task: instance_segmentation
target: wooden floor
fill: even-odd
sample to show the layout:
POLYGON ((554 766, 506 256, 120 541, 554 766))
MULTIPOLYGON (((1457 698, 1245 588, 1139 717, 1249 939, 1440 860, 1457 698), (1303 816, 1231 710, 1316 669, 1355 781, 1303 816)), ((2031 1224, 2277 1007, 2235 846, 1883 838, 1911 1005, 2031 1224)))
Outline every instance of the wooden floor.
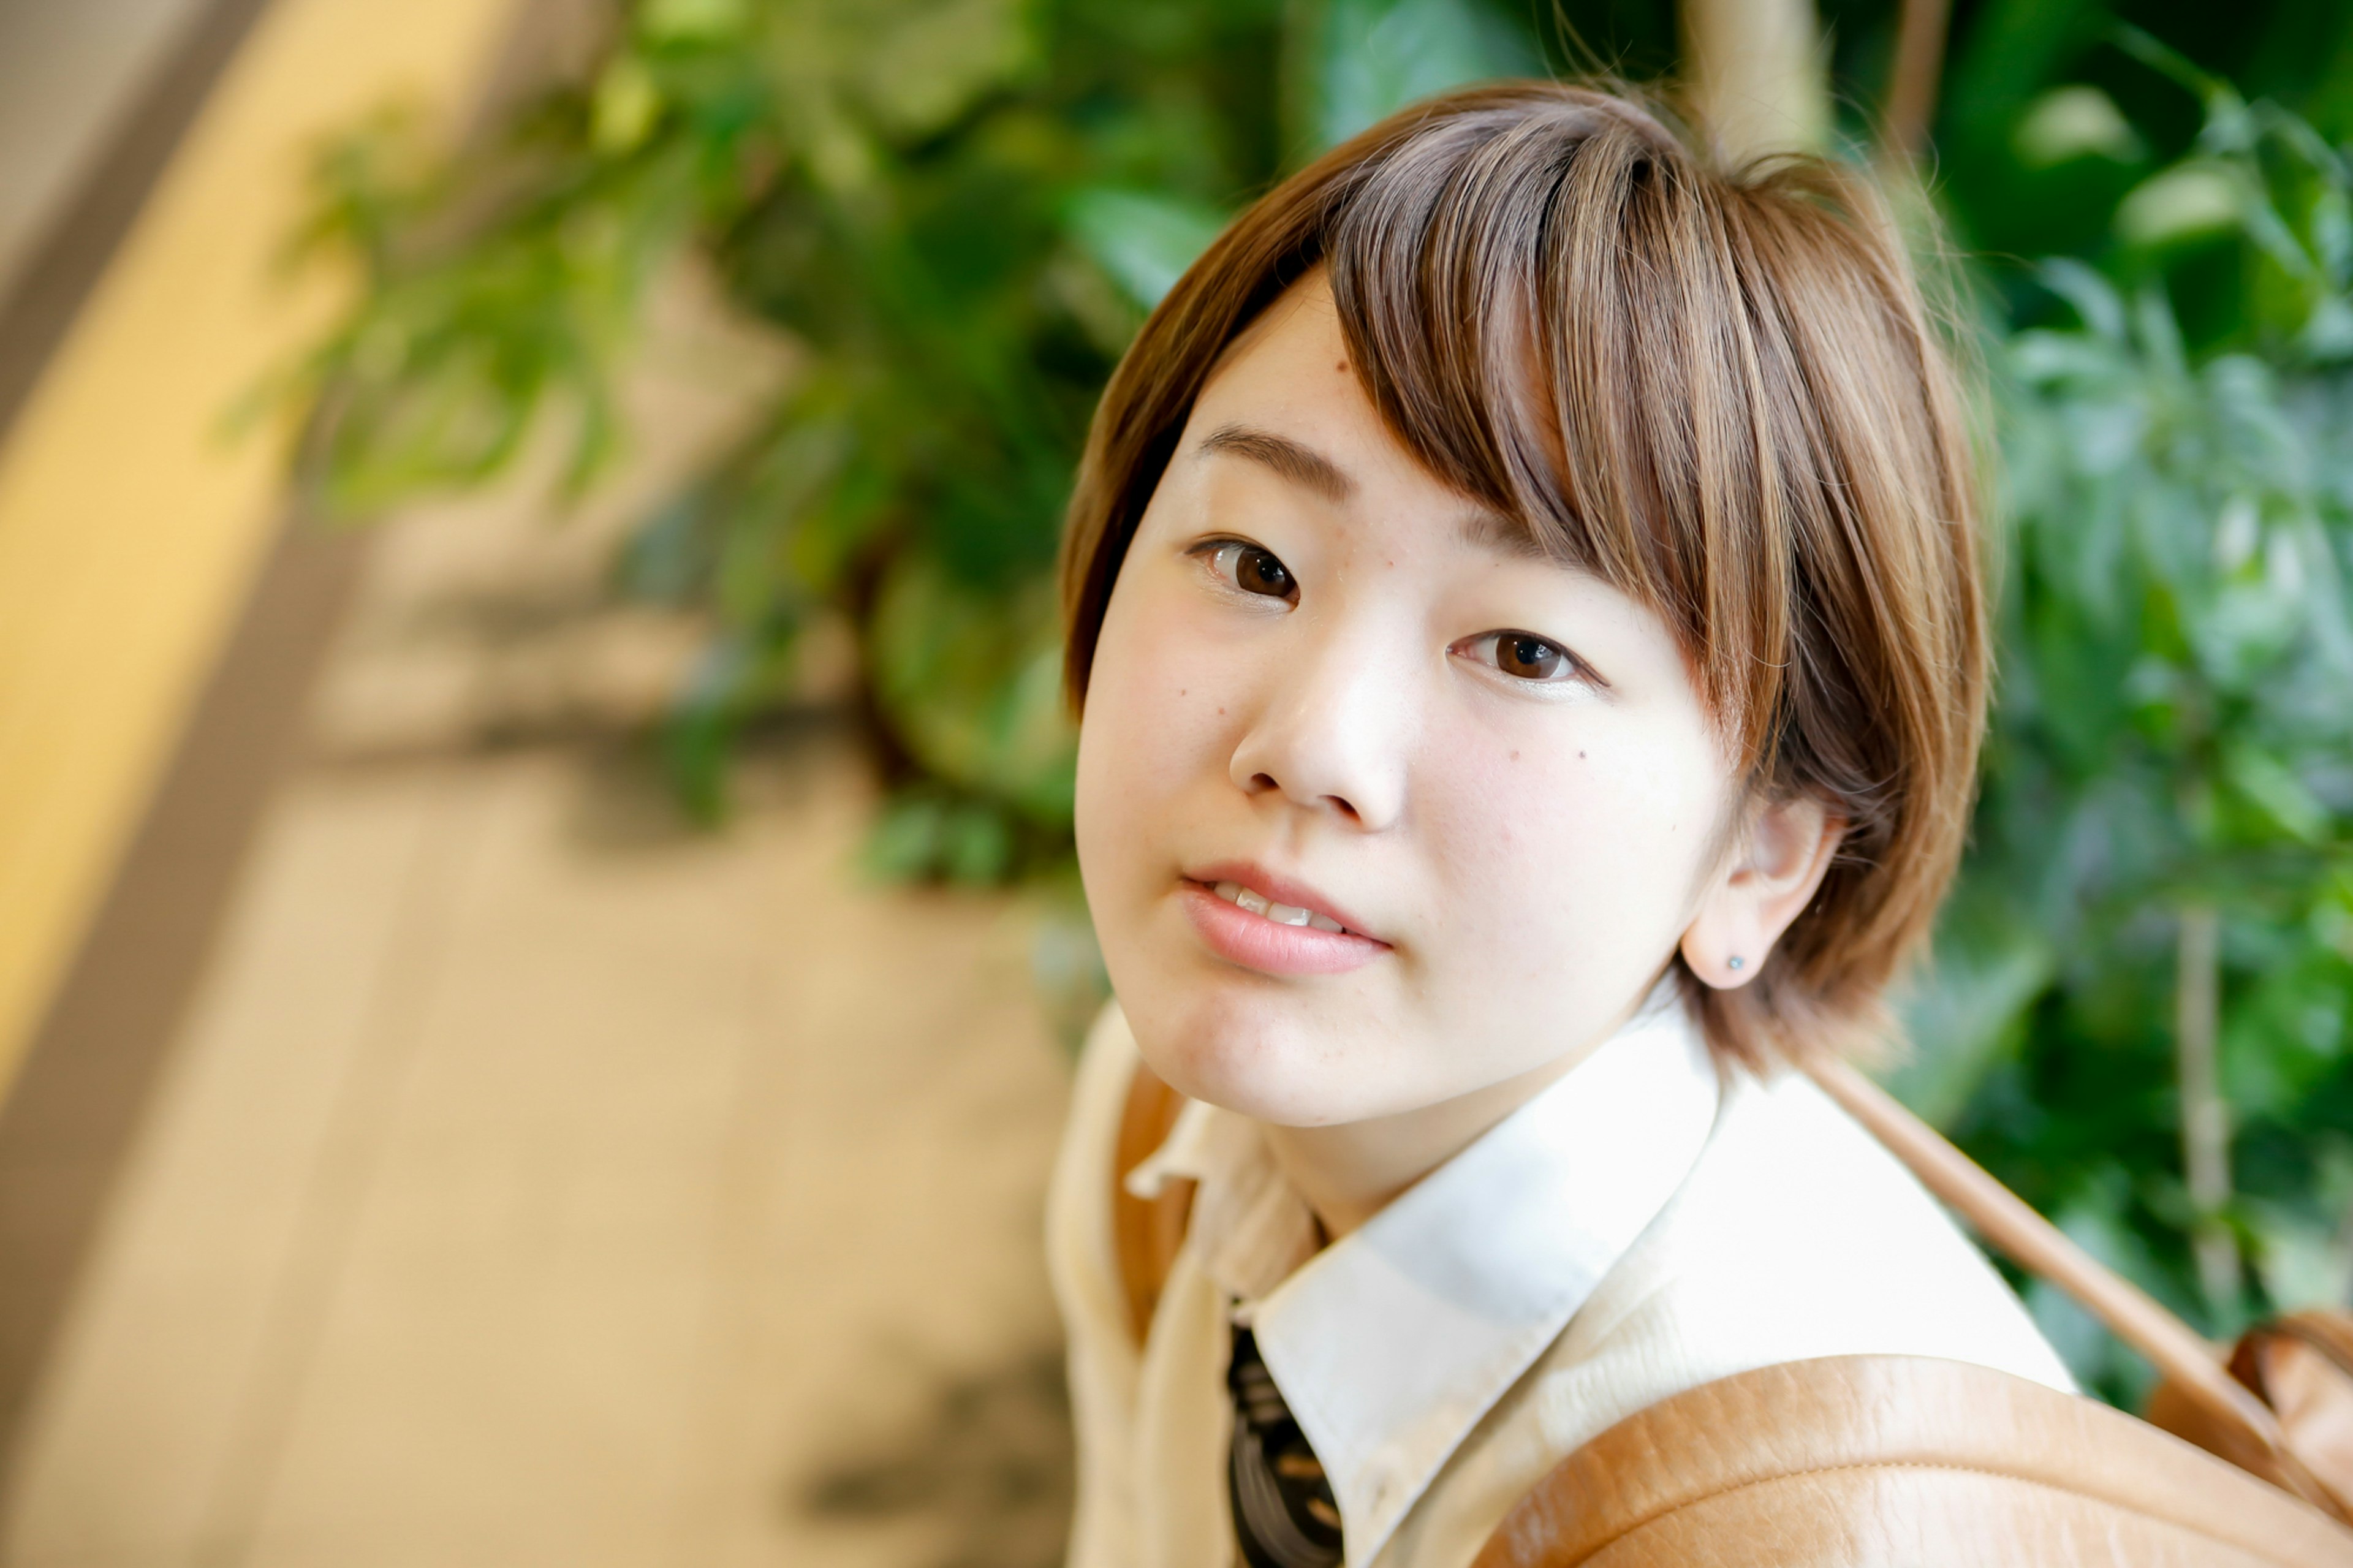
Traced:
POLYGON ((600 587, 612 531, 709 437, 742 363, 705 342, 649 391, 649 472, 599 511, 562 525, 515 499, 417 514, 380 537, 325 675, 305 760, 272 800, 31 1407, 9 1493, 0 1560, 15 1568, 722 1568, 733 1564, 1045 1567, 1058 1559, 1070 1464, 1038 1215, 1068 1075, 1031 973, 1040 916, 1017 900, 880 889, 853 868, 870 791, 854 750, 821 711, 746 763, 740 817, 717 836, 683 828, 632 737, 695 646, 684 622, 609 606, 600 587))

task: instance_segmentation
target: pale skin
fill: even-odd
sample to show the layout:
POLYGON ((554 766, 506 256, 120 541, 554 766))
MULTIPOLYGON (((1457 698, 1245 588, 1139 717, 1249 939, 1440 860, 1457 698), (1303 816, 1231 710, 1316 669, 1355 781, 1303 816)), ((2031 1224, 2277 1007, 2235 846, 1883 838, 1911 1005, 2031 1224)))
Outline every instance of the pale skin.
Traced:
POLYGON ((1259 1121, 1279 1162, 1332 1237, 1345 1235, 1580 1061, 1633 1014, 1678 951, 1705 984, 1746 984, 1821 883, 1841 829, 1815 799, 1757 804, 1742 787, 1676 641, 1660 617, 1628 595, 1530 547, 1525 532, 1438 482, 1384 426, 1355 379, 1328 287, 1304 279, 1234 343, 1203 391, 1121 567, 1092 664, 1080 744, 1076 827, 1082 875, 1110 973, 1145 1063, 1178 1090, 1259 1121))

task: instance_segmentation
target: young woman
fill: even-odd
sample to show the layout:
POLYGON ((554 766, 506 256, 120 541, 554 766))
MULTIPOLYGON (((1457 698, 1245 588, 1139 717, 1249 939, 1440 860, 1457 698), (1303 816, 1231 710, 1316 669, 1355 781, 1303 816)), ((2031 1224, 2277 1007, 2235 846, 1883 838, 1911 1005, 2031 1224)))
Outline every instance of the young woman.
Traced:
POLYGON ((1479 89, 1412 109, 1328 155, 1239 217, 1152 316, 1105 394, 1074 500, 1066 553, 1070 684, 1083 705, 1077 826, 1085 884, 1118 1000, 1087 1047, 1049 1222, 1081 1441, 1074 1565, 1461 1565, 1553 1463, 1626 1415, 1680 1390, 1766 1363, 1866 1352, 1955 1357, 2065 1389, 2066 1373, 2000 1279, 1911 1179, 1784 1061, 1877 1036, 1883 988, 1926 930, 1964 837, 1988 679, 1973 479, 1960 397, 1896 236, 1858 177, 1811 161, 1723 174, 1631 100, 1563 85, 1479 89), (1113 1220, 1123 1122, 1164 1082, 1185 1107, 1124 1181, 1183 1228, 1172 1263, 1142 1300, 1113 1220))

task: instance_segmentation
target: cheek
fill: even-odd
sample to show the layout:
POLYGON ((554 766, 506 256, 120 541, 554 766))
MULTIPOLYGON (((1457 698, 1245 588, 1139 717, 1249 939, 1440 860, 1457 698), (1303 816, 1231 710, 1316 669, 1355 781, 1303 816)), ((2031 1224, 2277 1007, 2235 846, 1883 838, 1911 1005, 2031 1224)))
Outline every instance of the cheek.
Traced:
POLYGON ((1143 592, 1113 597, 1092 666, 1081 731, 1075 809, 1082 868, 1091 881, 1116 862, 1137 862, 1151 855, 1178 801, 1206 780, 1223 779, 1230 753, 1240 674, 1166 595, 1143 592))
POLYGON ((1461 742, 1442 765, 1453 773, 1446 810, 1434 825, 1463 967, 1487 984, 1592 985, 1609 993, 1641 982, 1674 945, 1687 917, 1683 906, 1708 836, 1715 782, 1712 754, 1677 734, 1652 734, 1611 714, 1580 714, 1558 728, 1568 739, 1546 734, 1513 746, 1461 742))

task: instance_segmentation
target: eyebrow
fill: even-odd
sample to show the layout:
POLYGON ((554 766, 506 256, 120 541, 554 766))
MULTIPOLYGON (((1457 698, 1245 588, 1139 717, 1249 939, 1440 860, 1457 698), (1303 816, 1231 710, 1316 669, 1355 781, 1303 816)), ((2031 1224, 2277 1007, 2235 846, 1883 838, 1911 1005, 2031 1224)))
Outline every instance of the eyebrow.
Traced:
POLYGON ((1261 463, 1284 478, 1335 503, 1350 499, 1357 488, 1353 479, 1324 456, 1289 437, 1241 425, 1227 425, 1210 433, 1197 448, 1202 453, 1225 452, 1261 463))
MULTIPOLYGON (((1252 426, 1230 423, 1208 434, 1197 449, 1202 453, 1227 452, 1256 462, 1335 502, 1345 501, 1356 491, 1356 481, 1325 456, 1292 438, 1252 426)), ((1527 526, 1494 510, 1482 506, 1461 515, 1457 523, 1458 537, 1469 547, 1524 559, 1551 561, 1554 555, 1527 526)))
POLYGON ((1468 547, 1524 559, 1554 563, 1557 559, 1530 527, 1495 510, 1482 507, 1463 514, 1457 522, 1458 538, 1468 547))

